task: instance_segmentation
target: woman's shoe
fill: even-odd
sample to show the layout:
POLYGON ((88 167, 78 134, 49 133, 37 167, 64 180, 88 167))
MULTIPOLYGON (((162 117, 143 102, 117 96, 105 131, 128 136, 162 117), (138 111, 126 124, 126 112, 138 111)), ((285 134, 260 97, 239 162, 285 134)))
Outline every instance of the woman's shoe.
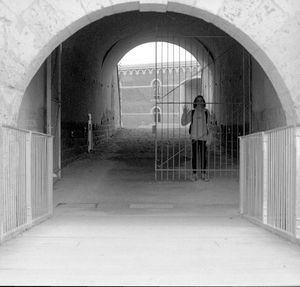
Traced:
POLYGON ((202 173, 201 176, 202 180, 206 181, 207 183, 209 181, 209 177, 207 173, 202 173))
POLYGON ((191 176, 191 180, 193 181, 197 181, 198 179, 198 177, 196 173, 193 173, 191 176))

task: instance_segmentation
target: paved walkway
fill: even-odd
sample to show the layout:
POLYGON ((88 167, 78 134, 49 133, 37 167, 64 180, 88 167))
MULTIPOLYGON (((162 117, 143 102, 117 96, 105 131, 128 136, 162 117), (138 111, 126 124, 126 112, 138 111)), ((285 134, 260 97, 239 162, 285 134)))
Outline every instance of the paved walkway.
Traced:
POLYGON ((126 142, 122 134, 114 141, 100 147, 96 154, 83 158, 64 169, 62 180, 55 185, 55 208, 53 218, 37 226, 0 246, 0 285, 9 285, 239 285, 300 285, 300 246, 287 241, 241 218, 238 214, 238 184, 236 180, 225 178, 216 178, 208 182, 153 182, 151 148, 136 137, 126 142))

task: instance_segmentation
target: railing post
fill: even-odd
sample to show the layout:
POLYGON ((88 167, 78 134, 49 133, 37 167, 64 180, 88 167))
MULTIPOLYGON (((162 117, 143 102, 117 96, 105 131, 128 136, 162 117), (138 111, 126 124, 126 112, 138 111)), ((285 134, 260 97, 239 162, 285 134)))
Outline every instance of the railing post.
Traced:
POLYGON ((262 149, 263 155, 263 184, 262 201, 263 199, 262 206, 262 220, 264 224, 267 224, 268 208, 268 135, 264 133, 262 133, 262 143, 263 151, 262 149))
POLYGON ((4 160, 3 151, 3 129, 4 128, 0 127, 0 155, 2 156, 2 160, 0 162, 0 244, 3 240, 4 234, 4 225, 3 227, 4 221, 4 193, 3 186, 4 182, 3 165, 3 158, 4 160))
POLYGON ((93 140, 92 131, 93 133, 92 128, 92 116, 90 112, 88 115, 88 153, 89 151, 90 153, 93 148, 93 140))
POLYGON ((47 175, 48 181, 48 185, 47 183, 48 191, 48 212, 51 216, 53 213, 53 137, 51 136, 50 135, 47 139, 47 169, 48 177, 47 175))
POLYGON ((245 143, 243 139, 244 138, 239 137, 240 145, 240 166, 239 170, 240 174, 240 214, 244 214, 244 199, 245 181, 245 143))
POLYGON ((295 127, 295 142, 296 156, 296 160, 295 183, 295 235, 297 239, 300 239, 300 175, 300 126, 296 126, 298 127, 295 127))
POLYGON ((26 219, 27 217, 26 222, 29 227, 32 223, 32 203, 31 196, 32 192, 31 187, 31 160, 32 150, 31 146, 32 140, 32 132, 30 132, 26 134, 26 219))

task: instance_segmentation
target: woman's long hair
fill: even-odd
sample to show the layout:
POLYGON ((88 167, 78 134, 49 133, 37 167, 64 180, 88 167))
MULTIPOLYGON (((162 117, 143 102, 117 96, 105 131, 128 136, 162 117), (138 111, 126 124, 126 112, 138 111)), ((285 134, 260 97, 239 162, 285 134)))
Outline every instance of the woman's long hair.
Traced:
POLYGON ((206 103, 204 97, 202 95, 198 95, 198 97, 197 95, 193 102, 193 108, 195 109, 197 105, 196 102, 200 97, 203 101, 204 107, 205 108, 206 107, 206 103))

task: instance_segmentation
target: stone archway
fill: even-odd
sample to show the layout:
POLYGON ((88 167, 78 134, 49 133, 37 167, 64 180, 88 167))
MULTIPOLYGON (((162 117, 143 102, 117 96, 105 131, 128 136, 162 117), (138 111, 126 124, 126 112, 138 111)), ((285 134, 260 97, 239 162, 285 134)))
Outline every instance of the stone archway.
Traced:
POLYGON ((0 3, 2 17, 1 36, 4 40, 1 45, 1 67, 0 100, 1 104, 0 117, 0 123, 15 124, 20 104, 26 87, 33 76, 46 58, 56 46, 86 25, 109 15, 136 10, 143 11, 168 12, 175 12, 193 16, 212 23, 227 33, 243 45, 261 65, 273 84, 285 111, 288 124, 299 122, 299 81, 297 69, 300 63, 300 57, 298 53, 299 35, 299 3, 295 1, 284 4, 266 0, 249 2, 223 0, 206 2, 184 1, 180 0, 166 1, 156 0, 151 2, 145 1, 128 1, 122 0, 105 1, 89 0, 64 2, 55 0, 51 2, 27 0, 17 4, 12 1, 5 0, 0 3))

